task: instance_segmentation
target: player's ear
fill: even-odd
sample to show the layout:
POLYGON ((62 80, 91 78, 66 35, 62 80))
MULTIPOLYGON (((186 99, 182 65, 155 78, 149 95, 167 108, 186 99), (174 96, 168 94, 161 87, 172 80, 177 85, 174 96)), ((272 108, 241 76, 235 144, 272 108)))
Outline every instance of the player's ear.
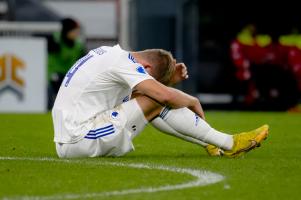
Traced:
POLYGON ((151 72, 153 69, 153 67, 148 61, 144 60, 140 60, 139 63, 143 65, 143 66, 149 74, 150 72, 151 74, 151 72))
POLYGON ((147 60, 141 59, 137 61, 139 62, 137 63, 140 63, 145 69, 150 68, 151 68, 151 64, 150 66, 149 62, 145 61, 147 60))
POLYGON ((144 66, 145 69, 152 69, 153 68, 150 64, 146 63, 144 66))
POLYGON ((148 74, 150 74, 151 76, 155 75, 153 73, 153 67, 151 65, 147 64, 145 65, 144 66, 144 67, 148 74))

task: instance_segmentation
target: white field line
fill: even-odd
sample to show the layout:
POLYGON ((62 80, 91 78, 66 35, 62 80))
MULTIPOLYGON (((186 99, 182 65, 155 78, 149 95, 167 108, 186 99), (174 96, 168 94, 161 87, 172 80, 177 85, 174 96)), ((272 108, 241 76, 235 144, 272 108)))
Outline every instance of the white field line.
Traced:
POLYGON ((194 180, 191 181, 173 185, 166 185, 155 187, 150 187, 131 189, 120 190, 103 192, 96 193, 74 194, 62 194, 47 196, 23 196, 3 197, 2 200, 49 200, 72 199, 81 199, 101 197, 116 196, 126 195, 130 194, 147 193, 153 193, 163 191, 167 191, 183 189, 187 188, 203 186, 216 183, 221 181, 225 178, 222 175, 208 171, 202 170, 193 169, 185 168, 172 167, 160 165, 148 164, 143 164, 135 163, 135 164, 116 162, 102 161, 98 162, 74 160, 59 159, 51 158, 41 158, 19 157, 0 157, 0 161, 3 160, 28 161, 45 162, 76 163, 113 166, 134 168, 139 169, 159 170, 166 171, 183 174, 187 174, 193 176, 194 180))

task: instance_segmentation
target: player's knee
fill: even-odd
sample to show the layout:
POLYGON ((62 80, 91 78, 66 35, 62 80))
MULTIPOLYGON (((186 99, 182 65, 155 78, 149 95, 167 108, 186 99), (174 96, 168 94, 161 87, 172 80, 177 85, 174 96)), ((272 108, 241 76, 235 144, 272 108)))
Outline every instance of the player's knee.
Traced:
POLYGON ((158 103, 152 99, 148 97, 143 95, 143 96, 136 97, 135 99, 143 112, 147 120, 149 121, 159 114, 162 108, 162 106, 158 103))

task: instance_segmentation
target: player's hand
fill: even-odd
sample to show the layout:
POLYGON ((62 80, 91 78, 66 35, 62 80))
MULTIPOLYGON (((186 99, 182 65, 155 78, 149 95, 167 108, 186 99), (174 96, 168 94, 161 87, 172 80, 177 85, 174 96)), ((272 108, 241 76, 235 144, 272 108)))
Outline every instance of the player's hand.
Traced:
POLYGON ((172 77, 170 82, 172 86, 173 85, 176 84, 180 82, 189 78, 189 77, 186 65, 183 63, 176 63, 175 66, 175 71, 172 77))
POLYGON ((205 120, 205 115, 201 105, 198 99, 196 98, 194 98, 194 101, 192 105, 188 107, 189 109, 193 111, 193 112, 199 116, 204 120, 205 120))

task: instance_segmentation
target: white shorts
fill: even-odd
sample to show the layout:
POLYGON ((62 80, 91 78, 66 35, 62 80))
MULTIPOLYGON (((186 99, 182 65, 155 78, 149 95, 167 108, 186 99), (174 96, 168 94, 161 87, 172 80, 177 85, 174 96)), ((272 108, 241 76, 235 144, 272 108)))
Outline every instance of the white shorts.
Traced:
POLYGON ((134 148, 132 141, 134 137, 138 135, 144 128, 147 123, 148 123, 144 116, 143 112, 135 99, 134 99, 122 104, 111 110, 98 114, 95 118, 91 123, 93 128, 86 134, 84 138, 77 142, 68 144, 62 143, 56 143, 56 150, 59 157, 63 158, 86 157, 109 156, 121 156, 135 149, 134 148))

